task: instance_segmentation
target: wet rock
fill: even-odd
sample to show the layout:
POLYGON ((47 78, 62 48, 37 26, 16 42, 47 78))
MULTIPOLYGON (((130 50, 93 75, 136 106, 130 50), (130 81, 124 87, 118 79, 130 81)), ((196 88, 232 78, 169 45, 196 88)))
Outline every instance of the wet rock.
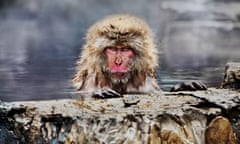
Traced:
POLYGON ((206 144, 222 144, 220 143, 226 144, 224 143, 231 144, 235 144, 237 143, 231 125, 227 119, 222 117, 218 117, 213 120, 212 120, 207 129, 205 134, 206 138, 206 144))
POLYGON ((167 92, 157 95, 124 95, 124 97, 105 99, 99 99, 89 98, 43 101, 28 101, 5 103, 0 103, 0 120, 3 121, 0 125, 1 135, 1 142, 16 143, 162 143, 190 144, 217 143, 221 140, 222 143, 237 143, 236 141, 239 136, 239 111, 240 93, 238 92, 225 89, 218 89, 210 88, 206 91, 183 92, 167 92), (221 134, 216 132, 221 130, 221 134))
POLYGON ((227 62, 225 69, 225 73, 224 78, 221 85, 222 88, 228 88, 239 89, 240 87, 240 63, 232 62, 228 63, 227 62))
POLYGON ((141 97, 137 96, 129 95, 125 95, 123 98, 123 100, 125 107, 128 107, 132 105, 137 105, 140 101, 141 97))

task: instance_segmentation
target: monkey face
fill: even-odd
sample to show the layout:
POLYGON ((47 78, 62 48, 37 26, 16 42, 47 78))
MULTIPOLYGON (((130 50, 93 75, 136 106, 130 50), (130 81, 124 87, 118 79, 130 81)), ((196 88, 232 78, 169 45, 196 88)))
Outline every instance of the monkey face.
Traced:
POLYGON ((105 18, 92 25, 88 30, 86 36, 86 44, 82 48, 82 52, 77 64, 76 73, 73 80, 74 83, 79 90, 83 90, 105 88, 109 88, 121 93, 124 93, 128 91, 148 91, 156 88, 155 84, 154 71, 158 63, 158 51, 155 46, 152 33, 148 25, 142 19, 128 15, 114 15, 105 18))
POLYGON ((104 51, 107 61, 107 69, 110 78, 114 84, 122 82, 123 83, 127 83, 130 76, 130 70, 129 66, 130 60, 134 55, 134 53, 131 47, 122 45, 116 45, 115 47, 111 46, 112 47, 106 47, 104 51))

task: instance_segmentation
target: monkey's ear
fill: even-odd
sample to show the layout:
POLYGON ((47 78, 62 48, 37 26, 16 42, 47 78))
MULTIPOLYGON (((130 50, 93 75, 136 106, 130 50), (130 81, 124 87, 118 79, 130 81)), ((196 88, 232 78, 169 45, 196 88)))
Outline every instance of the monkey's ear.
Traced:
POLYGON ((184 82, 177 84, 173 87, 172 87, 170 91, 172 92, 183 91, 190 91, 203 90, 207 90, 207 86, 201 81, 187 81, 185 82, 184 82))

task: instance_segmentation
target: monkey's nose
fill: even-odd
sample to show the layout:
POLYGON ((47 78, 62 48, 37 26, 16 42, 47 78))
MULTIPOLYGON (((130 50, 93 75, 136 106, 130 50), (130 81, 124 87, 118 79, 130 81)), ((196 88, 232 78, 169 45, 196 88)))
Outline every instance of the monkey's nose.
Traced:
POLYGON ((117 65, 121 65, 122 63, 122 59, 118 57, 115 59, 115 64, 117 65))

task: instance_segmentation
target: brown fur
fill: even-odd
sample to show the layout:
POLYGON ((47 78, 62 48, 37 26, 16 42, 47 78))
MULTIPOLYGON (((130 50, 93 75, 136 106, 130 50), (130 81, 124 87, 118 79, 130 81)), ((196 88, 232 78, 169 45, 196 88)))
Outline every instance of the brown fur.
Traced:
POLYGON ((141 19, 133 16, 127 15, 114 15, 105 18, 99 21, 90 27, 87 33, 86 38, 86 44, 82 48, 82 52, 78 61, 77 60, 76 74, 74 75, 73 82, 78 90, 93 90, 105 88, 110 88, 116 90, 117 88, 108 82, 110 81, 107 75, 107 67, 103 51, 106 47, 119 44, 126 45, 132 47, 135 55, 131 62, 129 66, 131 71, 131 79, 126 86, 120 85, 125 90, 120 90, 121 92, 125 92, 133 90, 139 91, 137 90, 149 91, 147 90, 148 85, 152 85, 152 89, 159 89, 156 83, 154 76, 154 71, 158 63, 158 59, 157 50, 154 44, 153 40, 152 33, 147 24, 141 19), (146 82, 150 80, 151 82, 146 82))

